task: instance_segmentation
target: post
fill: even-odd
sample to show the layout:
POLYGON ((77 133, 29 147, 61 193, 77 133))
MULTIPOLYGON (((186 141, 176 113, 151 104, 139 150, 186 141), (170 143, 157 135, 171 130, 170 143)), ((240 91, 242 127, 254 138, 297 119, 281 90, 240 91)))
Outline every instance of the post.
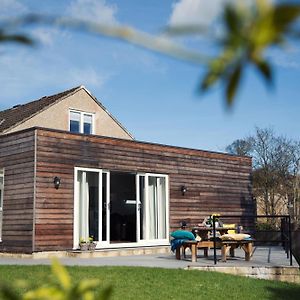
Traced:
POLYGON ((214 253, 214 264, 217 264, 217 260, 216 249, 216 235, 215 220, 215 216, 213 216, 213 237, 214 253))
POLYGON ((290 266, 292 266, 292 241, 291 226, 291 218, 289 214, 288 217, 288 232, 289 244, 289 248, 290 262, 290 266))
POLYGON ((288 222, 288 218, 286 215, 284 218, 284 236, 285 250, 287 257, 288 260, 289 258, 289 231, 288 233, 289 227, 288 222))

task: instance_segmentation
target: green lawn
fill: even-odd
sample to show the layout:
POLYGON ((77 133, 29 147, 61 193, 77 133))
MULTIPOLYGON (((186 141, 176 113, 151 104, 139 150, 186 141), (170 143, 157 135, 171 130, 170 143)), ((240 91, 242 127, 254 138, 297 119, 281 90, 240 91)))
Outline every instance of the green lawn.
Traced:
MULTIPOLYGON (((103 288, 113 284, 113 294, 112 299, 176 299, 253 299, 259 300, 262 299, 300 299, 300 285, 264 280, 259 280, 235 276, 212 272, 195 271, 188 271, 177 269, 144 268, 140 267, 67 267, 68 270, 74 280, 79 280, 85 278, 97 278, 101 280, 103 288)), ((33 287, 53 280, 49 266, 0 266, 0 282, 7 282, 14 283, 17 279, 28 280, 33 287)), ((19 289, 20 293, 23 291, 19 289)))

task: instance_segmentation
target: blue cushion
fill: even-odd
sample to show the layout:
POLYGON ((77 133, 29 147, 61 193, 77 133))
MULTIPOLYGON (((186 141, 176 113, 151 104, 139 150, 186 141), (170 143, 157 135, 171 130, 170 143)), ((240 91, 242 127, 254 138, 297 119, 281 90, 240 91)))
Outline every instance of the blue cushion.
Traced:
POLYGON ((171 237, 175 238, 176 239, 182 239, 191 240, 195 240, 195 238, 192 232, 187 231, 183 230, 178 230, 171 233, 171 237))

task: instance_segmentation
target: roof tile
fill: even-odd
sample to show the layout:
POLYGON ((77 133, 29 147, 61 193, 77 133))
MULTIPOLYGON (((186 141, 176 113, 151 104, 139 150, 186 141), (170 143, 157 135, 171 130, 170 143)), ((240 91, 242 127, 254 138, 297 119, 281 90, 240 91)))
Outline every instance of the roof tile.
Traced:
POLYGON ((22 105, 18 105, 6 110, 0 112, 0 133, 18 124, 19 123, 24 121, 51 105, 80 88, 81 87, 76 87, 54 95, 49 96, 45 96, 39 99, 22 105))

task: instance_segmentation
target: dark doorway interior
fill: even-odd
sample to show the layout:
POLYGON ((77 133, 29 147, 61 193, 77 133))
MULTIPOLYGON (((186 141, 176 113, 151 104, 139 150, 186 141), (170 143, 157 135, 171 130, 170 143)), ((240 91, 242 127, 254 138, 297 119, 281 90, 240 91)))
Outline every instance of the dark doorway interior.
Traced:
POLYGON ((137 242, 136 210, 136 178, 135 174, 116 172, 111 172, 110 175, 110 243, 118 243, 137 242))

